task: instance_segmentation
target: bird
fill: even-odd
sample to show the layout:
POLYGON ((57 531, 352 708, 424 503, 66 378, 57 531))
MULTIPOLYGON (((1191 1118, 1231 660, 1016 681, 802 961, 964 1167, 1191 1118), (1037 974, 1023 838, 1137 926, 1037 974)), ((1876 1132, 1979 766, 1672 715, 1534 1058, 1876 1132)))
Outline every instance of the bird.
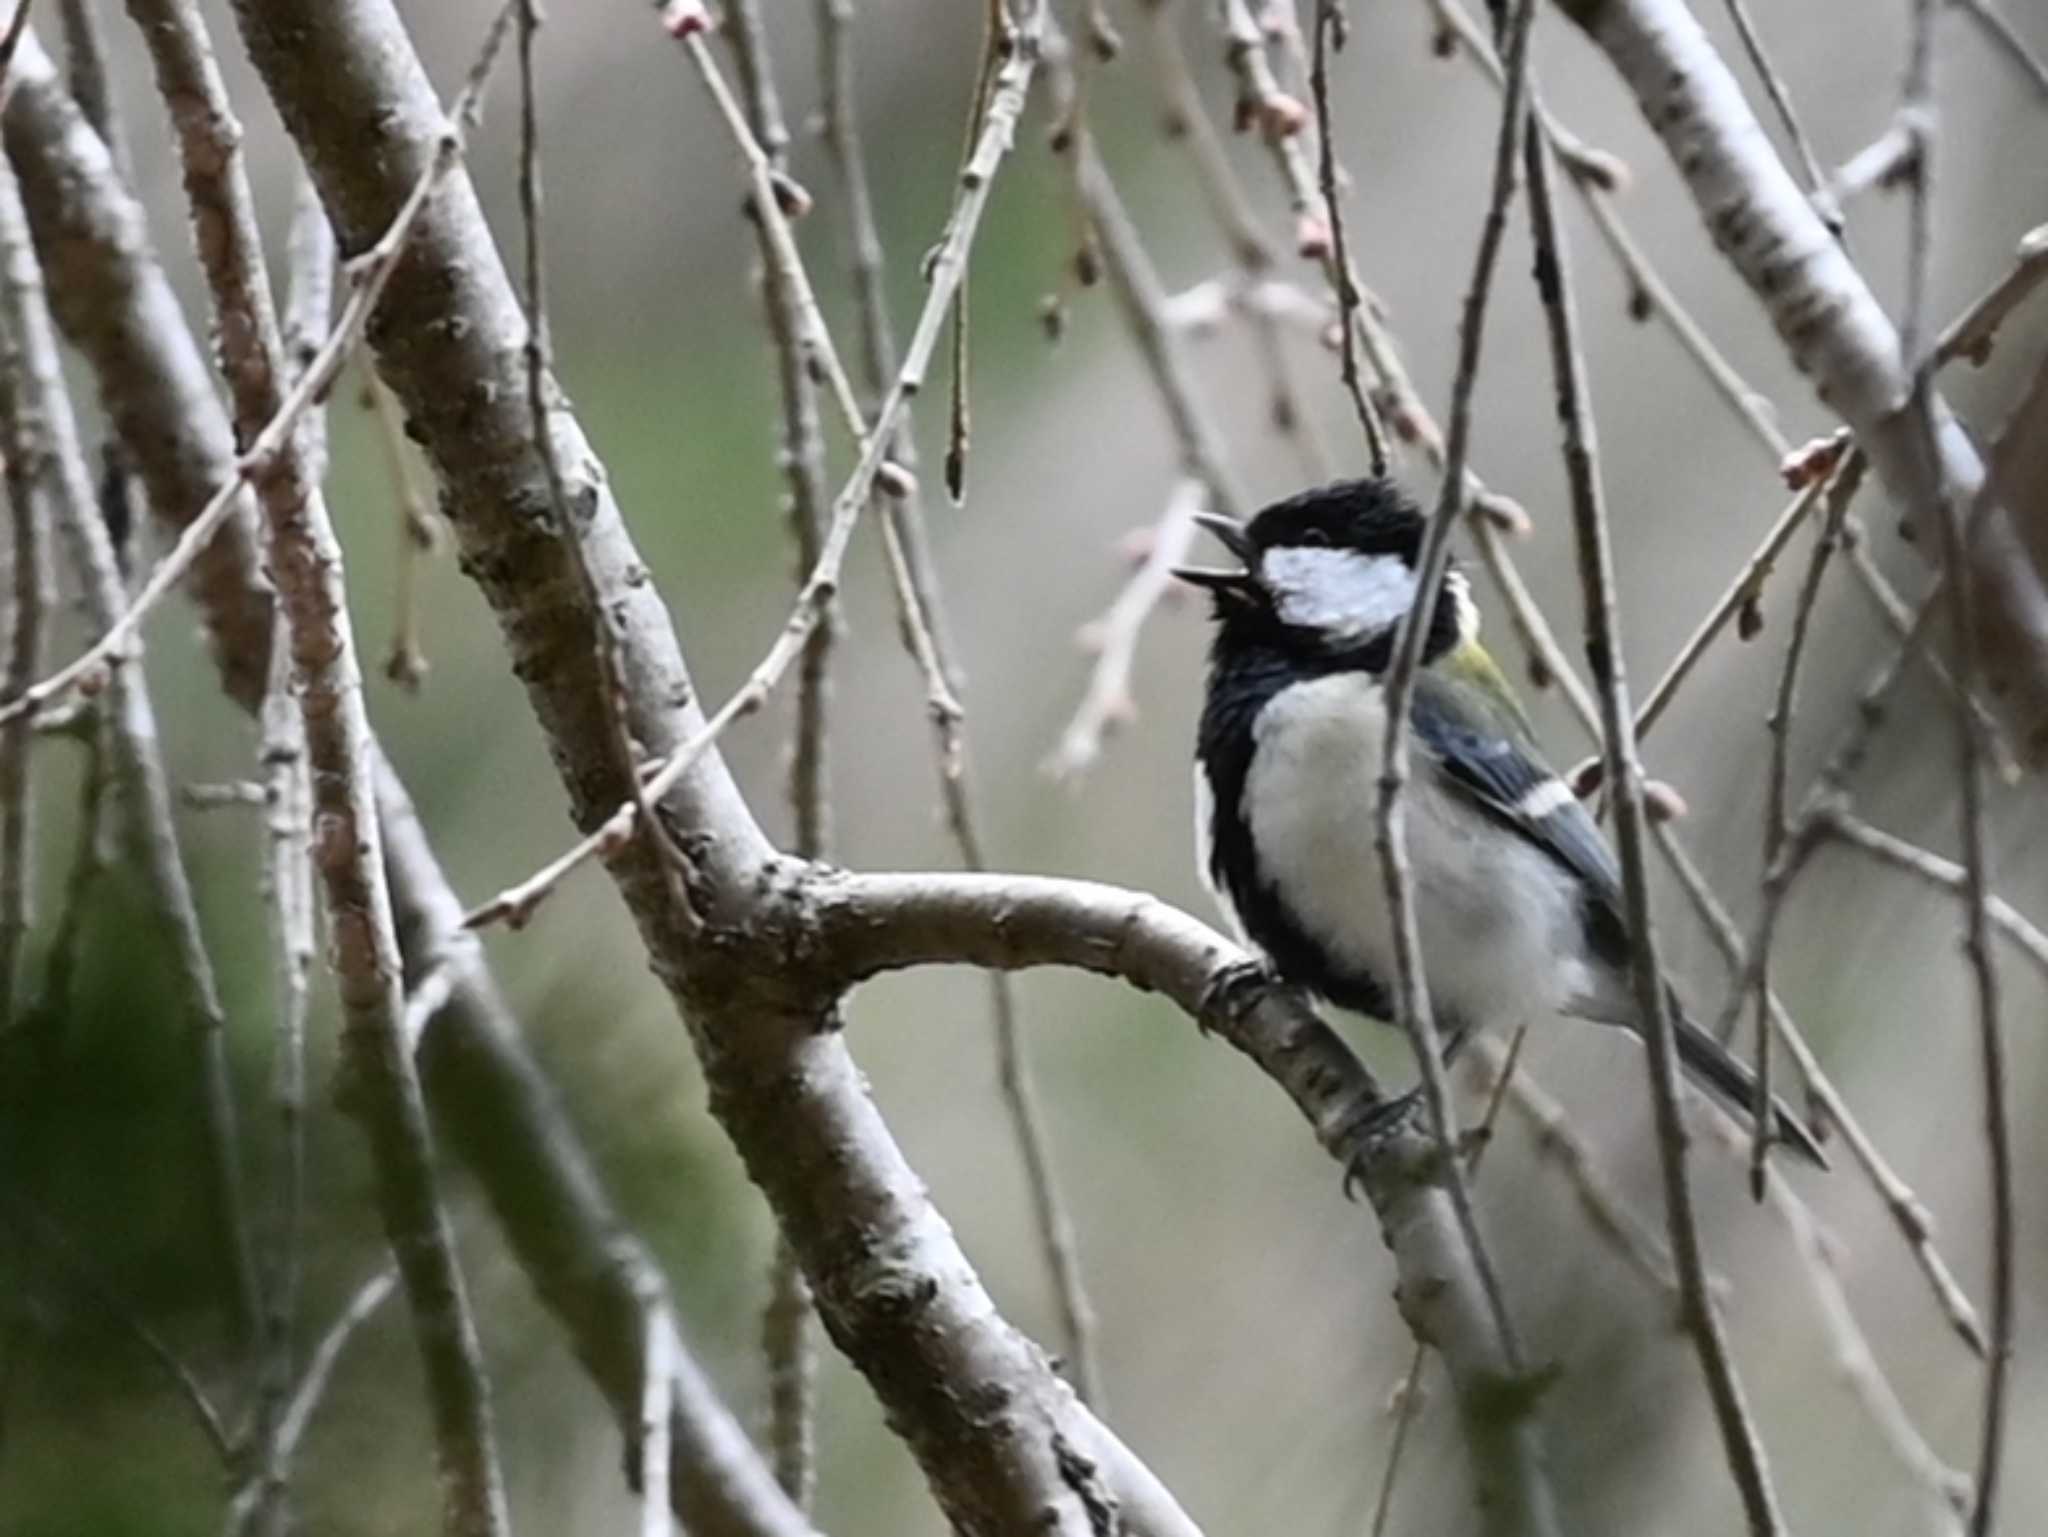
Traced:
MULTIPOLYGON (((1340 1008, 1391 1022, 1395 951, 1374 822, 1387 719, 1387 678, 1400 625, 1418 598, 1425 519, 1406 493, 1388 477, 1328 483, 1269 505, 1246 523, 1206 511, 1195 518, 1239 563, 1234 568, 1175 567, 1175 576, 1209 593, 1214 627, 1194 755, 1198 873, 1231 926, 1270 974, 1340 1008)), ((1405 836, 1425 981, 1451 1057, 1469 1035, 1559 1013, 1647 1033, 1631 983, 1631 946, 1618 865, 1593 817, 1545 761, 1514 690, 1479 641, 1480 614, 1464 571, 1446 563, 1412 689, 1405 836)), ((1748 1126, 1757 1087, 1753 1071, 1686 1014, 1665 982, 1680 1063, 1708 1093, 1748 1126)), ((1827 1161, 1801 1117, 1774 1100, 1772 1138, 1818 1166, 1827 1161)))

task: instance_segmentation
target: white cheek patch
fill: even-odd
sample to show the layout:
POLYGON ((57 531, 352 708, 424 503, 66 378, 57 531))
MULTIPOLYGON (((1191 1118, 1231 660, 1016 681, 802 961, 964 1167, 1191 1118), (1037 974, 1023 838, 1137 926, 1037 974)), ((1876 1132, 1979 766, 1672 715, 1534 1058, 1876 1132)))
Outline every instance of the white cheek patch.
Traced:
POLYGON ((1391 630, 1414 603, 1418 587, 1413 570, 1400 557, 1318 547, 1277 549, 1263 557, 1261 577, 1274 598, 1281 618, 1290 625, 1322 631, 1337 638, 1356 639, 1391 630))

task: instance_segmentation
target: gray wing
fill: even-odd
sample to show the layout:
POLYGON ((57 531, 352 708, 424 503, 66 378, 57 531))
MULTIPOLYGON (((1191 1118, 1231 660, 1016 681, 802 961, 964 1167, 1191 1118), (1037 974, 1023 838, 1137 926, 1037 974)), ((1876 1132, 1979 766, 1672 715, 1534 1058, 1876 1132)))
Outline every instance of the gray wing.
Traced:
POLYGON ((1411 712, 1413 730, 1448 786, 1499 824, 1545 852, 1580 882, 1586 911, 1588 944, 1600 960, 1625 967, 1628 949, 1618 864, 1594 820, 1568 787, 1504 720, 1472 725, 1469 711, 1453 710, 1452 685, 1425 673, 1419 678, 1411 712))

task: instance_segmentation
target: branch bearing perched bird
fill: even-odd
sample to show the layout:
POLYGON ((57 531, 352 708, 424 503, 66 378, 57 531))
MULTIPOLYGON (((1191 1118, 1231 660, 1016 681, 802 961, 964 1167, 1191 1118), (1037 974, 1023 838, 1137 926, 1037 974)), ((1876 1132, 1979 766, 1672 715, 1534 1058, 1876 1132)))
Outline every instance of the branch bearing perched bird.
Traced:
MULTIPOLYGON (((1216 623, 1196 750, 1196 831, 1201 875, 1235 929, 1280 978, 1341 1007, 1389 1020, 1396 953, 1373 830, 1386 715, 1386 678, 1399 625, 1418 596, 1423 516, 1393 483, 1375 479, 1337 482, 1268 506, 1247 524, 1205 513, 1198 519, 1240 563, 1231 569, 1178 568, 1176 575, 1210 593, 1216 623)), ((1406 837, 1428 994, 1446 1028, 1447 1057, 1472 1031, 1505 1028, 1534 1015, 1564 1013, 1644 1032, 1630 985, 1630 948, 1617 863, 1593 819, 1538 752, 1530 724, 1505 677, 1478 641, 1479 615, 1464 573, 1447 566, 1412 694, 1406 837)), ((1751 1070, 1684 1014, 1668 988, 1680 1057, 1689 1075, 1747 1124, 1756 1088, 1751 1070)), ((1775 1100, 1773 1137, 1819 1166, 1826 1160, 1802 1119, 1775 1100)))

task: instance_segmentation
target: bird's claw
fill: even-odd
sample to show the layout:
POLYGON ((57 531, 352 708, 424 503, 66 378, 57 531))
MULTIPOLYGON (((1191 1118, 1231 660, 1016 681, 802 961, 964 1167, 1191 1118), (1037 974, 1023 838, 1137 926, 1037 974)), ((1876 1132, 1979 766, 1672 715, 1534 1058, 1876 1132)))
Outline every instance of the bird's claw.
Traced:
POLYGON ((1356 1201, 1359 1189, 1368 1182, 1369 1164, 1379 1145, 1388 1134, 1415 1115, 1421 1105, 1421 1093, 1418 1088, 1389 1099, 1374 1099, 1357 1109, 1333 1139, 1344 1166, 1342 1189, 1347 1200, 1356 1201))
POLYGON ((1279 976, 1264 960, 1248 959, 1233 963, 1219 971, 1206 987, 1197 1019, 1197 1027, 1205 1037, 1214 1032, 1213 1020, 1238 1018, 1263 992, 1282 984, 1279 976))

